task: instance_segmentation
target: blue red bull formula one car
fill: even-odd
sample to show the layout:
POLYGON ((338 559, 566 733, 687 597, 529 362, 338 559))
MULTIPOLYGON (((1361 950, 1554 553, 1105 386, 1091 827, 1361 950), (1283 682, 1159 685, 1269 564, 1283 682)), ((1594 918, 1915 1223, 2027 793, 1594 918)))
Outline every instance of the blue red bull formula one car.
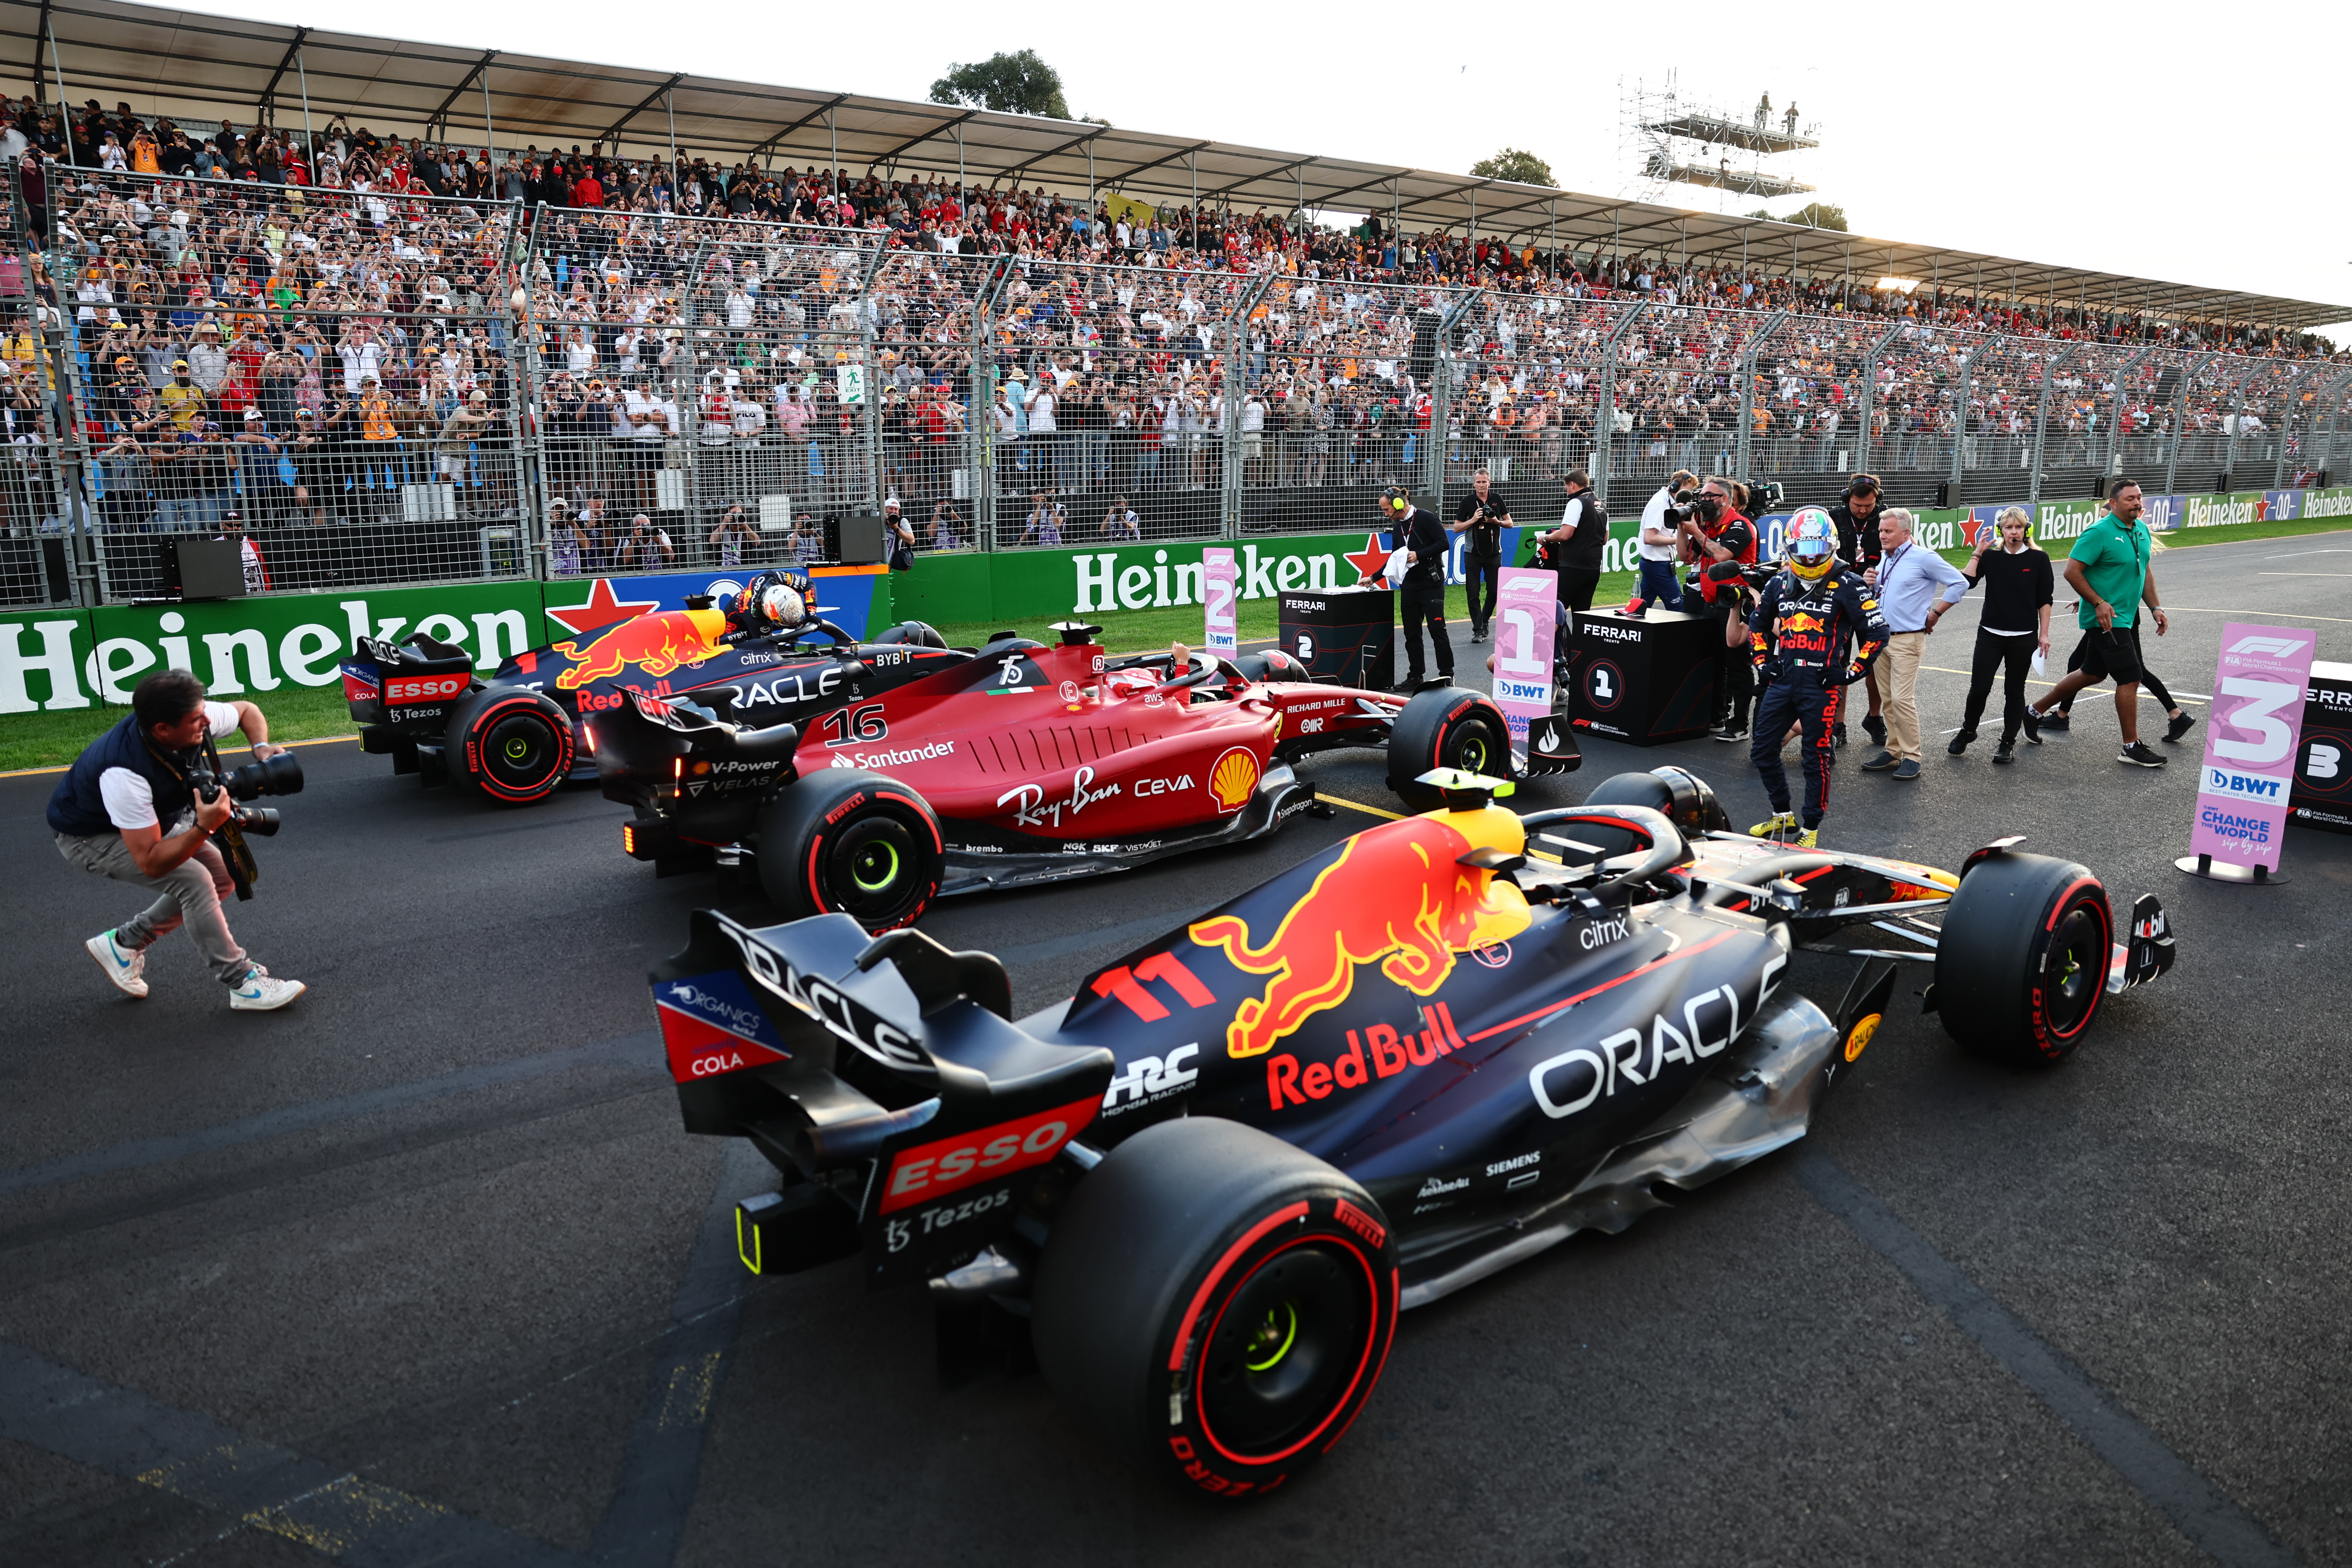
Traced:
MULTIPOLYGON (((864 643, 803 612, 783 624, 698 596, 685 609, 632 616, 514 655, 488 679, 478 678, 468 651, 419 632, 400 641, 361 637, 341 669, 346 699, 367 752, 391 755, 395 773, 418 773, 427 784, 456 779, 492 804, 526 806, 546 799, 566 783, 595 780, 592 722, 599 714, 618 712, 632 694, 660 698, 722 690, 749 697, 750 711, 806 721, 834 707, 919 677, 930 658, 949 659, 930 627, 907 621, 864 643), (803 643, 811 638, 828 645, 821 655, 803 643)), ((804 572, 767 573, 730 602, 767 589, 809 603, 813 590, 804 572)))
POLYGON ((1516 815, 1492 802, 1509 784, 1454 771, 1428 774, 1439 808, 1368 829, 1096 972, 1066 1003, 1015 1021, 1004 967, 903 929, 877 937, 840 913, 751 930, 710 910, 695 914, 688 946, 650 976, 687 1130, 751 1139, 783 1178, 736 1215, 742 1261, 766 1274, 853 1258, 872 1288, 925 1280, 947 1321, 1011 1309, 1055 1388, 1146 1464, 1229 1498, 1276 1488, 1339 1442, 1379 1381, 1400 1310, 1436 1300, 1587 1229, 1618 1232, 1642 1213, 1797 1140, 1874 1038, 1903 968, 1932 973, 1926 1002, 1963 1047, 2009 1062, 2055 1063, 2081 1043, 2107 996, 2168 971, 2175 944, 2152 895, 2120 922, 2095 875, 2002 841, 1970 854, 1957 873, 1857 853, 1795 851, 1728 833, 1705 784, 1671 767, 1608 780, 1582 807, 1516 815), (1800 950, 1861 960, 1840 1000, 1818 1005, 1790 983, 1800 950))

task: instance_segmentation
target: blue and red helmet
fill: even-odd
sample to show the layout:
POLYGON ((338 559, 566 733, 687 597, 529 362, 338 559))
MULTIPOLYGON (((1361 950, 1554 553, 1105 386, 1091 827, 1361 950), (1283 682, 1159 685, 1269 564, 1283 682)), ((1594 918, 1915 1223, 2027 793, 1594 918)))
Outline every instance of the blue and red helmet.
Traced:
POLYGON ((1800 577, 1815 581, 1830 572, 1836 562, 1837 538, 1834 523, 1826 510, 1816 506, 1800 509, 1790 519, 1784 536, 1783 559, 1789 569, 1800 577))

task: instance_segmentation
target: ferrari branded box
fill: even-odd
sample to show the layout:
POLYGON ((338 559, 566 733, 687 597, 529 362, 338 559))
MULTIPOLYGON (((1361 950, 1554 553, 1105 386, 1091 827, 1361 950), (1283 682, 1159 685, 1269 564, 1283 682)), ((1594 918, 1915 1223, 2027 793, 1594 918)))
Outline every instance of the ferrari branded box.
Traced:
POLYGON ((2290 821, 2339 832, 2352 833, 2352 664, 2320 661, 2312 664, 2289 805, 2290 821))
POLYGON ((1570 717, 1575 729, 1643 746, 1676 742, 1706 734, 1712 721, 1720 633, 1709 620, 1676 612, 1653 611, 1637 619, 1612 612, 1577 612, 1571 645, 1575 658, 1570 717))
POLYGON ((1313 679, 1373 690, 1390 690, 1395 684, 1394 590, 1381 588, 1279 595, 1278 645, 1304 663, 1313 679))

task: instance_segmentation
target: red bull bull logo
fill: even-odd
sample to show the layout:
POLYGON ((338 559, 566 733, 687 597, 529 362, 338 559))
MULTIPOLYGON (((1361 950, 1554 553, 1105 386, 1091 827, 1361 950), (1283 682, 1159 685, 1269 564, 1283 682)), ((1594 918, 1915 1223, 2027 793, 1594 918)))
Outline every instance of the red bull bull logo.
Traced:
POLYGON ((584 652, 571 641, 551 645, 554 652, 576 663, 557 677, 555 684, 560 689, 573 690, 593 682, 612 678, 633 665, 650 677, 662 678, 684 666, 701 662, 718 651, 717 637, 725 630, 725 617, 714 610, 688 610, 649 615, 616 625, 589 645, 584 652))
POLYGON ((1377 963, 1385 977, 1417 996, 1431 996, 1452 973, 1457 954, 1507 940, 1528 927, 1528 910, 1516 886, 1495 883, 1489 873, 1456 863, 1475 846, 1455 824, 1474 829, 1480 840, 1507 837, 1524 846, 1524 832, 1511 814, 1491 807, 1482 811, 1415 817, 1368 830, 1350 840, 1263 942, 1255 943, 1244 919, 1217 916, 1192 924, 1188 933, 1200 946, 1222 948, 1236 969, 1270 976, 1263 994, 1242 1001, 1228 1029, 1228 1053, 1236 1059, 1262 1055, 1313 1016, 1340 1004, 1352 992, 1357 966, 1377 963))

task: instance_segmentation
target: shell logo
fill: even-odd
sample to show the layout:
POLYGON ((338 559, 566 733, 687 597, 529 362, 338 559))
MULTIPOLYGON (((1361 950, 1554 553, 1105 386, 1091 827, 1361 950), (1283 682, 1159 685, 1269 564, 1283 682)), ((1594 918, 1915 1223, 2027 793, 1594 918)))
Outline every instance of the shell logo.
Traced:
POLYGON ((1235 747, 1225 752, 1209 771, 1207 787, 1220 815, 1237 813, 1253 795, 1260 778, 1260 765, 1254 752, 1246 748, 1235 747))

